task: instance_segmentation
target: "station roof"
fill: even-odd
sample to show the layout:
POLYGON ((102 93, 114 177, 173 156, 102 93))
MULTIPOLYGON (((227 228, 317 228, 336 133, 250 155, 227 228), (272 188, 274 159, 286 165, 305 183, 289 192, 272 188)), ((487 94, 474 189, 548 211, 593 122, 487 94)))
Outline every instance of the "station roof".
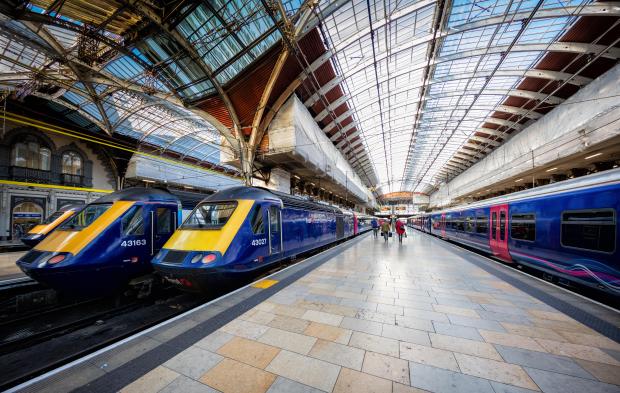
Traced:
POLYGON ((270 119, 290 94, 297 94, 332 141, 349 161, 366 184, 379 195, 401 191, 429 193, 440 183, 454 177, 617 63, 620 53, 620 7, 615 3, 569 0, 381 0, 176 0, 172 1, 104 0, 11 0, 0 4, 0 85, 14 92, 14 96, 35 95, 48 99, 51 106, 67 115, 82 119, 85 127, 130 136, 149 146, 202 160, 218 161, 213 152, 220 144, 220 134, 231 140, 249 140, 258 150, 270 119))

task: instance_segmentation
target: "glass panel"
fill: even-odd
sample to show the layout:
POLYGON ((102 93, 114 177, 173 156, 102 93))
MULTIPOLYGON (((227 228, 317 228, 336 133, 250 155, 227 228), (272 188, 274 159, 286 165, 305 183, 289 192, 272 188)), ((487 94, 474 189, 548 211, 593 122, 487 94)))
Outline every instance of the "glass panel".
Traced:
POLYGON ((28 150, 26 144, 22 143, 18 143, 13 146, 12 153, 11 161, 14 166, 23 167, 27 166, 27 155, 28 150))
POLYGON ((87 227, 91 224, 100 216, 112 206, 112 204, 93 204, 88 206, 61 226, 61 229, 75 231, 79 231, 87 227))
POLYGON ((174 212, 169 208, 157 208, 157 234, 170 234, 173 230, 173 216, 174 212))
POLYGON ((253 211, 252 214, 251 220, 250 220, 253 233, 256 234, 264 234, 265 232, 264 222, 263 217, 263 211, 261 206, 257 205, 253 211))
POLYGON ((279 213, 278 208, 274 206, 270 206, 270 229, 272 234, 274 233, 278 233, 279 231, 279 213))
POLYGON ((595 251, 611 253, 615 251, 616 229, 615 211, 611 209, 603 210, 592 210, 573 212, 565 212, 562 214, 561 237, 561 244, 565 247, 570 247, 595 251))
POLYGON ((474 232, 474 218, 472 217, 467 217, 466 220, 465 226, 465 230, 468 232, 474 232))
POLYGON ((500 213, 500 241, 504 241, 506 237, 505 238, 506 226, 506 212, 502 211, 500 213))
POLYGON ((44 170, 50 170, 51 154, 51 153, 50 149, 46 148, 40 148, 39 153, 39 169, 44 170))
POLYGON ((42 224, 50 224, 64 214, 64 211, 60 211, 60 210, 55 212, 42 222, 44 223, 42 224))
POLYGON ((497 229, 497 213, 495 212, 492 213, 491 230, 491 235, 493 240, 496 240, 497 238, 497 233, 496 235, 497 229))
POLYGON ((513 214, 511 218, 511 227, 510 231, 511 235, 511 238, 520 240, 531 241, 535 241, 536 231, 535 214, 513 214))
POLYGON ((213 203, 207 203, 200 204, 191 214, 182 226, 181 229, 215 229, 220 228, 225 225, 237 206, 237 202, 213 203))
POLYGON ((143 211, 142 207, 137 207, 133 206, 131 210, 124 215, 121 222, 121 229, 124 236, 144 235, 144 224, 143 211))
POLYGON ((488 217, 486 216, 477 216, 476 219, 476 233, 483 234, 487 234, 488 232, 488 217))

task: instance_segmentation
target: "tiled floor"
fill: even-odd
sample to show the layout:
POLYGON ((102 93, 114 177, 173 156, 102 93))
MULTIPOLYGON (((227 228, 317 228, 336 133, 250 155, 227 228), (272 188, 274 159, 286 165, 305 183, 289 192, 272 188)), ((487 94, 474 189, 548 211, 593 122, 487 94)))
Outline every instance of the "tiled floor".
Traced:
POLYGON ((5 279, 13 278, 23 276, 23 274, 15 262, 26 253, 23 251, 21 252, 10 252, 0 253, 0 280, 5 279))
POLYGON ((316 392, 482 392, 497 393, 541 391, 546 392, 620 392, 620 345, 468 262, 454 249, 437 240, 414 232, 401 244, 366 238, 270 298, 124 388, 124 392, 316 392))

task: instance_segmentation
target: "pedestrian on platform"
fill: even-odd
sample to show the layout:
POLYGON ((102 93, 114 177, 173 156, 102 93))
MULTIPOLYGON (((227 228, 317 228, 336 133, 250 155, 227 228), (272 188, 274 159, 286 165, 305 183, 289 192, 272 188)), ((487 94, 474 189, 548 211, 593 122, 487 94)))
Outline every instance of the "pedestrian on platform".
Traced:
POLYGON ((405 226, 403 222, 401 220, 397 219, 395 225, 399 240, 399 243, 402 243, 403 237, 405 233, 405 226))
POLYGON ((384 238, 384 239, 387 243, 389 237, 390 229, 390 225, 389 220, 384 220, 382 224, 381 225, 381 233, 384 238))
POLYGON ((376 239, 378 236, 379 224, 377 220, 378 219, 373 218, 371 221, 371 224, 374 236, 376 239))

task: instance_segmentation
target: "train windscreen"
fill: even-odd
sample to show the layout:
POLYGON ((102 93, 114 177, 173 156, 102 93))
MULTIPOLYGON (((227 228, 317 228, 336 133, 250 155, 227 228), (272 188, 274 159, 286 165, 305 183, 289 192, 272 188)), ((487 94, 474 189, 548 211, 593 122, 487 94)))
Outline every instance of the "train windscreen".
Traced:
POLYGON ((82 210, 68 221, 59 228, 63 230, 79 231, 87 227, 99 217, 112 206, 111 202, 106 204, 93 204, 88 206, 82 210))
POLYGON ((183 229, 217 229, 224 226, 233 213, 237 206, 237 202, 213 203, 206 202, 199 205, 190 215, 180 228, 183 229))

